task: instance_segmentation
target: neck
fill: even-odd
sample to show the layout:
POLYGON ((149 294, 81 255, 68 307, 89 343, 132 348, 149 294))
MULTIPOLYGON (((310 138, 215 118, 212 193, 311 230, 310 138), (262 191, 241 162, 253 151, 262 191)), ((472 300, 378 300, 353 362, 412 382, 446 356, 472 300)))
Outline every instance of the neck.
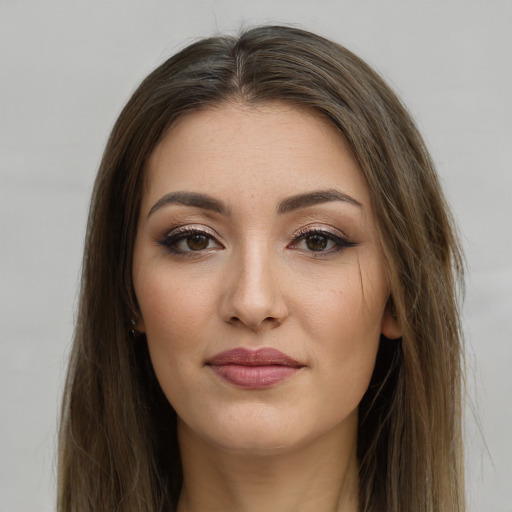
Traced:
POLYGON ((265 453, 234 452, 214 445, 197 436, 185 425, 180 422, 178 429, 183 468, 184 482, 178 506, 178 512, 260 512, 264 510, 268 512, 359 512, 359 488, 357 451, 357 413, 347 430, 347 423, 330 431, 321 437, 297 447, 265 453))

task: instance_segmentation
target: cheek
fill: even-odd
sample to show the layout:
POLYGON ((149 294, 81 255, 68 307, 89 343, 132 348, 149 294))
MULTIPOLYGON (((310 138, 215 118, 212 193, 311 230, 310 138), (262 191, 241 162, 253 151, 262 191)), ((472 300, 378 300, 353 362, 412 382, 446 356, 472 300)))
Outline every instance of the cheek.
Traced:
POLYGON ((211 287, 191 282, 182 275, 154 265, 149 265, 137 276, 135 284, 136 294, 144 324, 150 355, 156 376, 170 403, 176 408, 181 397, 187 397, 194 393, 195 374, 202 365, 207 341, 204 334, 211 331, 212 311, 216 301, 211 292, 211 287))
POLYGON ((189 280, 185 277, 174 272, 160 271, 157 267, 153 268, 141 275, 139 280, 140 286, 136 287, 136 293, 148 339, 160 343, 168 343, 176 346, 190 344, 190 338, 206 327, 212 316, 212 308, 215 303, 210 287, 203 282, 199 283, 189 280))
POLYGON ((387 281, 381 266, 371 267, 365 272, 360 271, 364 267, 355 261, 335 278, 331 278, 329 287, 316 288, 316 292, 309 297, 309 314, 305 319, 303 328, 310 330, 310 337, 313 341, 313 354, 325 392, 328 397, 326 404, 343 402, 343 410, 355 409, 367 388, 372 375, 380 339, 382 318, 387 296, 387 281))
POLYGON ((369 273, 362 273, 360 263, 356 260, 344 267, 342 272, 332 272, 326 276, 311 275, 309 283, 296 291, 300 297, 297 308, 301 307, 301 314, 304 329, 310 331, 311 338, 318 340, 316 348, 322 352, 326 351, 335 354, 339 352, 356 353, 365 345, 379 339, 382 318, 387 296, 387 288, 381 269, 377 268, 377 272, 369 273))
POLYGON ((353 386, 366 388, 374 368, 375 358, 380 338, 380 315, 370 315, 361 303, 355 304, 351 301, 338 300, 337 307, 326 308, 325 315, 323 343, 317 343, 316 350, 317 358, 322 360, 325 371, 326 383, 330 381, 337 386, 341 384, 347 389, 353 386))
POLYGON ((197 381, 196 374, 202 363, 200 339, 194 334, 200 329, 205 329, 199 324, 203 319, 193 313, 200 311, 198 305, 179 299, 178 295, 174 295, 154 293, 146 304, 145 318, 146 324, 146 336, 150 358, 156 377, 161 388, 168 401, 180 417, 187 417, 202 391, 197 381))

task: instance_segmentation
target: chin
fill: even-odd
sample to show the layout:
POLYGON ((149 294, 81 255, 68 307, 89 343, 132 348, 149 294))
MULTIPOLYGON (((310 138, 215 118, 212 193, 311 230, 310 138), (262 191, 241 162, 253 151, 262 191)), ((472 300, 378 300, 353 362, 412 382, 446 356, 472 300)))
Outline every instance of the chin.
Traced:
POLYGON ((203 442, 223 451, 258 455, 270 455, 284 452, 298 446, 307 441, 308 433, 303 421, 296 417, 283 417, 279 410, 272 408, 260 407, 253 403, 251 408, 238 407, 234 410, 226 410, 217 412, 213 419, 209 416, 209 421, 205 422, 201 418, 199 422, 194 422, 192 418, 188 418, 189 421, 180 420, 182 433, 195 438, 201 438, 203 442))
POLYGON ((292 436, 286 432, 281 432, 275 427, 271 430, 257 430, 253 428, 239 429, 229 432, 229 436, 225 435, 219 436, 212 440, 221 450, 237 454, 242 454, 256 456, 269 456, 286 452, 301 445, 301 436, 292 436))
POLYGON ((338 436, 348 433, 356 434, 357 428, 357 409, 344 418, 336 417, 326 418, 327 421, 311 423, 304 419, 315 415, 300 414, 285 417, 277 411, 265 409, 249 411, 239 410, 237 416, 230 419, 228 415, 220 415, 224 421, 217 421, 206 424, 186 427, 194 437, 198 436, 202 438, 203 442, 224 452, 254 456, 269 456, 291 452, 305 447, 322 439, 327 440, 332 433, 338 436))

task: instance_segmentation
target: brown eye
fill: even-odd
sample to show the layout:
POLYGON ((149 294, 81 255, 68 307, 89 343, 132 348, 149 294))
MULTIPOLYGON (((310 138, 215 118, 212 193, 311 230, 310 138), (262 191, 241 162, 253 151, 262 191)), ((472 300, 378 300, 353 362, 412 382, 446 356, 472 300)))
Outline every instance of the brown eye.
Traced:
POLYGON ((207 248, 209 243, 209 239, 206 235, 196 234, 190 236, 186 238, 186 243, 188 248, 192 251, 198 251, 203 250, 207 248))
POLYGON ((308 249, 312 251, 322 251, 326 249, 329 241, 326 237, 319 234, 315 234, 305 238, 305 242, 308 249))
POLYGON ((330 231, 319 229, 309 229, 306 227, 299 231, 288 247, 292 249, 299 250, 312 256, 316 257, 325 256, 325 257, 332 256, 345 249, 353 247, 357 244, 348 240, 345 236, 341 236, 330 231))
POLYGON ((203 252, 208 254, 213 251, 222 250, 223 248, 222 244, 218 242, 214 236, 201 230, 186 228, 185 229, 179 228, 158 242, 162 246, 171 253, 184 256, 188 254, 190 256, 196 253, 202 254, 203 252))

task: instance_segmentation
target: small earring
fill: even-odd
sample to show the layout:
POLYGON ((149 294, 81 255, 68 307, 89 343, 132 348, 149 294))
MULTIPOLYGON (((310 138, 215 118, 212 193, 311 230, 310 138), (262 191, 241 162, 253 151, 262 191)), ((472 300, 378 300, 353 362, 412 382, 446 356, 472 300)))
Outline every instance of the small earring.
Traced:
POLYGON ((136 320, 132 319, 131 318, 131 322, 132 328, 130 329, 130 333, 131 337, 135 339, 141 336, 146 333, 137 330, 136 327, 137 323, 136 320))

